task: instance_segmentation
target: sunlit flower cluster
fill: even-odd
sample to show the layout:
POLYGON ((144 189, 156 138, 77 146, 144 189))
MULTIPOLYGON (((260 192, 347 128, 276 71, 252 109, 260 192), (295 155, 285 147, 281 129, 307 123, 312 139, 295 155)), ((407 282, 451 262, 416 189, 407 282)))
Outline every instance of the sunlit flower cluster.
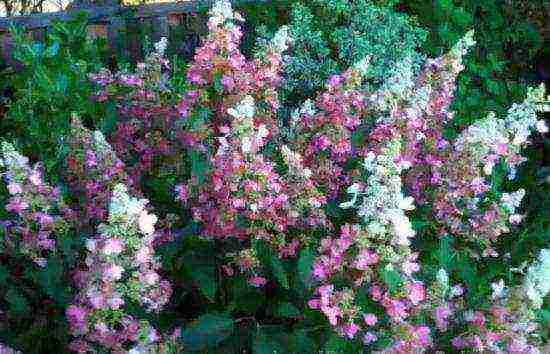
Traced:
POLYGON ((5 235, 1 241, 5 247, 13 252, 20 252, 29 257, 40 267, 46 267, 48 254, 56 251, 56 233, 64 232, 73 214, 63 201, 58 188, 53 188, 44 181, 43 170, 39 163, 31 168, 28 158, 20 154, 13 145, 3 142, 0 147, 0 165, 10 198, 5 206, 7 211, 15 215, 15 218, 3 223, 5 235))
POLYGON ((178 136, 174 133, 177 114, 176 109, 168 94, 171 90, 168 73, 170 66, 169 62, 166 58, 167 39, 165 38, 154 44, 154 50, 146 57, 144 62, 137 63, 136 73, 121 71, 114 74, 105 69, 96 74, 90 75, 90 80, 99 87, 95 98, 100 102, 110 100, 114 102, 121 118, 116 125, 116 132, 108 139, 117 155, 126 164, 126 171, 133 184, 139 184, 145 176, 155 176, 165 171, 178 174, 182 167, 178 156, 179 148, 178 136))
POLYGON ((407 319, 419 310, 419 305, 425 300, 425 291, 423 283, 413 278, 413 274, 419 270, 415 255, 410 248, 410 240, 415 233, 405 211, 414 209, 412 198, 403 196, 401 174, 405 167, 398 161, 401 154, 401 143, 397 139, 392 141, 377 155, 371 152, 366 157, 363 166, 365 170, 364 182, 352 185, 348 190, 352 200, 340 204, 340 207, 357 209, 357 216, 362 220, 361 225, 344 225, 338 238, 329 238, 322 240, 319 250, 321 255, 314 264, 313 277, 324 284, 316 289, 317 297, 309 302, 309 306, 322 311, 337 330, 351 339, 360 333, 366 346, 382 338, 392 338, 393 344, 387 352, 413 352, 430 346, 431 340, 429 327, 410 324, 407 319), (377 317, 356 303, 357 291, 368 292, 371 299, 384 309, 386 314, 397 330, 376 326, 377 317), (339 290, 330 282, 343 277, 349 287, 339 290))
POLYGON ((454 327, 460 334, 452 339, 452 346, 457 350, 472 350, 478 352, 503 353, 539 353, 540 338, 537 334, 538 325, 535 313, 541 306, 541 299, 550 292, 550 287, 540 284, 547 284, 548 276, 548 250, 543 248, 537 261, 529 267, 524 277, 523 284, 515 287, 507 287, 502 279, 491 284, 492 294, 480 307, 472 308, 465 299, 464 286, 458 285, 449 288, 449 280, 444 270, 439 271, 437 279, 428 291, 428 298, 432 303, 430 308, 438 331, 443 333, 454 327))
POLYGON ((116 351, 122 350, 126 344, 138 342, 143 332, 147 332, 145 344, 155 343, 161 337, 154 329, 124 312, 125 305, 129 302, 137 303, 150 312, 159 312, 169 299, 172 286, 157 273, 160 266, 152 246, 157 218, 145 209, 148 200, 134 198, 128 195, 127 188, 121 184, 116 184, 114 188, 109 206, 109 214, 107 222, 99 226, 97 236, 90 238, 86 241, 87 254, 86 261, 87 270, 78 276, 79 293, 74 304, 68 308, 67 315, 73 335, 80 338, 73 342, 72 349, 83 352, 94 343, 116 351))
POLYGON ((5 345, 1 343, 0 344, 0 353, 3 354, 22 354, 22 352, 16 350, 11 348, 10 347, 5 345))
POLYGON ((498 173, 508 174, 508 178, 515 178, 517 166, 526 159, 520 154, 527 137, 535 128, 538 121, 536 117, 537 107, 544 98, 543 87, 531 91, 523 104, 511 106, 505 119, 497 119, 493 113, 487 118, 477 122, 462 132, 453 144, 441 148, 441 152, 432 156, 432 169, 430 182, 433 187, 437 218, 444 222, 446 232, 465 236, 467 240, 477 242, 481 247, 483 256, 496 256, 493 244, 501 234, 509 232, 511 224, 518 224, 523 218, 517 211, 525 192, 521 190, 511 193, 502 193, 500 200, 487 196, 492 181, 498 173), (468 216, 468 222, 463 221, 465 216, 468 216))
MULTIPOLYGON (((289 297, 300 290, 302 311, 325 323, 323 328, 369 352, 396 354, 434 352, 444 349, 496 353, 539 353, 540 339, 536 317, 550 291, 550 250, 542 250, 536 262, 526 269, 521 285, 512 286, 513 276, 494 279, 481 290, 457 281, 456 273, 443 266, 442 256, 429 254, 422 244, 442 242, 450 239, 461 261, 499 256, 499 240, 524 218, 522 204, 527 188, 504 189, 503 178, 514 179, 523 158, 521 153, 531 134, 548 132, 546 125, 536 114, 547 105, 543 86, 530 90, 524 102, 512 105, 503 119, 492 113, 454 135, 446 133, 453 119, 452 104, 456 82, 468 50, 475 44, 470 31, 448 53, 426 62, 421 72, 411 56, 389 68, 390 78, 375 91, 366 82, 372 58, 368 56, 341 73, 329 76, 323 91, 305 101, 284 121, 291 107, 282 107, 277 94, 285 79, 283 55, 292 55, 291 31, 283 26, 270 41, 263 41, 250 59, 239 50, 243 33, 237 22, 244 20, 228 0, 218 0, 209 12, 208 33, 187 69, 184 80, 170 78, 171 65, 166 58, 168 43, 164 37, 135 69, 113 73, 105 69, 89 77, 96 87, 95 102, 111 102, 116 108, 116 125, 105 116, 105 134, 87 129, 88 122, 71 116, 69 137, 63 138, 67 169, 60 175, 64 194, 46 184, 40 164, 34 166, 9 143, 0 146, 0 167, 9 193, 6 207, 11 219, 0 223, 5 236, 1 245, 11 253, 19 252, 44 268, 47 257, 56 252, 58 234, 70 230, 83 245, 81 254, 72 255, 70 270, 76 293, 65 313, 73 339, 69 348, 75 352, 162 353, 183 352, 180 327, 166 335, 156 330, 164 325, 153 319, 168 305, 173 287, 165 278, 153 246, 181 234, 168 252, 187 252, 188 229, 213 249, 215 265, 207 265, 212 274, 191 274, 189 294, 208 282, 216 299, 234 296, 217 285, 238 279, 254 293, 279 291, 289 297), (469 296, 473 290, 485 294, 473 303, 469 296), (171 205, 161 205, 167 194, 171 205)), ((18 353, 0 343, 0 354, 18 353)))
POLYGON ((70 150, 67 160, 67 179, 74 195, 83 199, 80 205, 84 207, 79 216, 79 221, 83 226, 91 222, 96 225, 106 220, 108 215, 108 206, 110 198, 110 192, 116 183, 129 183, 124 163, 120 161, 111 147, 106 141, 104 135, 99 131, 90 132, 77 117, 72 117, 70 137, 68 143, 70 150))

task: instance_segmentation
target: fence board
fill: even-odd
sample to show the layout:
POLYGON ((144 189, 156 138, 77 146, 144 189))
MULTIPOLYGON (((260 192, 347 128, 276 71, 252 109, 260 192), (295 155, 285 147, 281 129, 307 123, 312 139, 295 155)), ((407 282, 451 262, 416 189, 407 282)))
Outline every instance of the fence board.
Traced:
MULTIPOLYGON (((157 40, 164 36, 168 36, 170 32, 170 26, 175 26, 181 23, 182 18, 199 10, 204 6, 209 6, 216 0, 187 0, 183 2, 146 4, 135 6, 114 6, 112 1, 100 6, 89 5, 85 0, 75 0, 76 9, 63 12, 46 13, 6 18, 0 18, 0 56, 9 66, 14 64, 11 54, 11 44, 9 31, 12 26, 24 29, 28 33, 32 35, 34 39, 39 40, 44 36, 46 30, 56 21, 71 21, 78 12, 86 12, 88 21, 88 32, 91 38, 106 37, 110 47, 118 50, 127 57, 137 58, 139 50, 139 43, 134 43, 136 39, 127 39, 122 43, 122 33, 130 32, 138 26, 145 25, 152 25, 152 39, 157 40)), ((234 6, 244 5, 248 3, 264 3, 277 0, 232 0, 234 6)))
MULTIPOLYGON (((119 16, 128 11, 134 11, 136 17, 140 18, 155 17, 164 17, 176 14, 181 14, 195 12, 202 6, 207 6, 213 4, 213 0, 197 0, 173 3, 162 3, 148 4, 136 6, 116 6, 94 7, 79 9, 75 11, 57 12, 37 14, 6 18, 0 18, 0 33, 9 31, 10 26, 15 25, 29 30, 39 28, 49 27, 53 21, 68 21, 72 19, 77 11, 82 11, 87 13, 89 23, 108 22, 111 17, 119 16)), ((233 0, 234 6, 257 2, 266 2, 270 0, 233 0)))

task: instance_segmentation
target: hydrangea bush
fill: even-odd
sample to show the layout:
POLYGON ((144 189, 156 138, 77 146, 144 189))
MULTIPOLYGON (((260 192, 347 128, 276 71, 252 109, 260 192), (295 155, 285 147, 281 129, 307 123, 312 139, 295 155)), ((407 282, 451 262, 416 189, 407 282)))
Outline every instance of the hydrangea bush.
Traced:
MULTIPOLYGON (((284 91, 294 84, 287 60, 304 50, 291 27, 283 27, 268 41, 261 41, 252 58, 240 52, 242 15, 233 10, 228 0, 218 0, 209 12, 208 32, 182 79, 165 56, 167 42, 163 38, 134 70, 101 70, 88 76, 96 91, 88 98, 97 105, 116 106, 117 121, 102 132, 81 121, 76 113, 66 118, 71 124, 62 140, 66 143, 65 167, 55 179, 60 186, 49 186, 39 163, 34 166, 10 143, 2 142, 0 160, 7 193, 0 251, 0 278, 14 276, 3 265, 17 261, 34 274, 57 266, 66 284, 56 307, 63 310, 66 339, 63 350, 81 353, 128 353, 235 352, 418 353, 467 351, 498 353, 541 353, 545 351, 541 324, 550 287, 550 248, 527 256, 525 265, 502 277, 489 272, 487 284, 475 285, 470 264, 508 264, 507 249, 501 240, 523 221, 522 200, 526 193, 522 188, 510 189, 505 180, 514 180, 524 159, 521 152, 533 134, 546 134, 549 128, 537 114, 549 108, 544 86, 530 88, 523 102, 513 103, 503 118, 491 112, 453 137, 447 130, 453 119, 451 105, 464 58, 475 42, 470 31, 447 53, 436 59, 407 58, 389 64, 377 52, 341 47, 350 55, 314 90, 299 90, 302 101, 283 125, 277 115, 280 108, 290 109, 284 91), (395 70, 379 77, 380 85, 366 85, 381 65, 395 65, 395 70)), ((3 335, 0 353, 17 353, 25 339, 3 335)), ((0 318, 13 318, 17 295, 4 295, 11 308, 5 315, 0 301, 0 318)), ((321 2, 349 16, 348 2, 321 2)), ((57 299, 58 291, 46 291, 41 297, 57 299)))
POLYGON ((401 62, 405 61, 413 65, 414 69, 419 70, 422 56, 418 50, 426 38, 426 31, 416 25, 412 18, 393 10, 391 2, 375 1, 321 0, 296 1, 292 8, 289 29, 294 41, 293 52, 285 59, 285 81, 282 87, 283 99, 291 105, 299 104, 300 100, 310 98, 322 89, 329 76, 343 71, 368 56, 372 56, 363 85, 377 87, 394 74, 399 71, 401 62))

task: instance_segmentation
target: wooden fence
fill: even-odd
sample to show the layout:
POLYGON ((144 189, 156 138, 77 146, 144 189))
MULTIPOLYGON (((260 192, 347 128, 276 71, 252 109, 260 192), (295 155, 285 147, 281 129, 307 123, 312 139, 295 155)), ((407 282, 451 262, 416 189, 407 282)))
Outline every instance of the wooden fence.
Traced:
MULTIPOLYGON (((36 14, 24 16, 5 18, 0 18, 0 57, 11 64, 11 53, 12 44, 10 32, 10 27, 15 26, 23 29, 35 39, 39 40, 44 37, 45 31, 56 21, 71 21, 78 12, 86 12, 88 21, 88 33, 92 38, 105 37, 110 47, 115 48, 120 42, 121 34, 126 32, 129 26, 143 24, 149 25, 152 30, 151 39, 156 40, 169 35, 170 27, 180 25, 188 15, 196 14, 199 10, 212 4, 214 0, 187 0, 171 3, 157 3, 134 6, 122 6, 111 0, 100 3, 96 1, 90 3, 85 0, 76 0, 73 4, 72 9, 68 11, 36 14)), ((234 6, 244 5, 248 3, 266 2, 270 0, 232 0, 234 6)), ((129 53, 132 57, 136 53, 129 53)))

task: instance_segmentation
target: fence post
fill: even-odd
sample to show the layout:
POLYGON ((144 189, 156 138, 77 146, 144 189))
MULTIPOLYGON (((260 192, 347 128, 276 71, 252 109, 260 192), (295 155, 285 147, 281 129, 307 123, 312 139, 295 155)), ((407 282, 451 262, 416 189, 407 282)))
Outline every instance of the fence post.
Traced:
POLYGON ((121 5, 119 0, 74 0, 69 6, 71 7, 68 9, 72 11, 77 10, 89 9, 101 7, 117 7, 121 5))
POLYGON ((168 16, 162 16, 160 17, 154 17, 152 21, 153 31, 153 39, 155 42, 159 40, 163 37, 164 37, 168 38, 169 34, 169 23, 168 16))
POLYGON ((126 23, 124 19, 120 16, 116 16, 111 18, 109 23, 107 25, 107 34, 108 44, 112 51, 116 51, 118 47, 124 56, 128 57, 129 54, 127 48, 126 43, 122 43, 123 39, 125 38, 124 33, 126 29, 126 23))

